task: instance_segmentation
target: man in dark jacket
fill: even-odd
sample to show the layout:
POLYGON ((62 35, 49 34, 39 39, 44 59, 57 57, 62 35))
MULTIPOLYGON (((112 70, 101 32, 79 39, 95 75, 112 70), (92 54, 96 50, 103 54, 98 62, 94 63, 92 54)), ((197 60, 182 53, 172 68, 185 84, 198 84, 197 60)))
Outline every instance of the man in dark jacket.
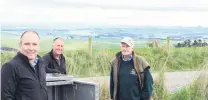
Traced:
POLYGON ((55 38, 52 46, 52 50, 48 53, 43 56, 42 58, 44 59, 44 63, 46 64, 46 73, 57 73, 66 74, 66 68, 65 57, 63 56, 64 46, 64 40, 62 38, 56 37, 58 38, 55 38))
POLYGON ((46 79, 46 74, 44 66, 40 56, 38 56, 39 45, 40 39, 38 35, 35 31, 26 31, 21 35, 20 42, 20 47, 19 51, 16 56, 9 61, 10 62, 5 63, 1 69, 1 100, 47 100, 46 79))
POLYGON ((150 67, 146 60, 141 56, 137 56, 134 52, 133 50, 134 44, 132 39, 128 37, 127 37, 121 40, 121 52, 119 52, 117 53, 115 58, 110 62, 111 64, 110 84, 110 95, 112 100, 151 100, 152 93, 153 87, 153 81, 152 76, 149 70, 151 68, 150 67))

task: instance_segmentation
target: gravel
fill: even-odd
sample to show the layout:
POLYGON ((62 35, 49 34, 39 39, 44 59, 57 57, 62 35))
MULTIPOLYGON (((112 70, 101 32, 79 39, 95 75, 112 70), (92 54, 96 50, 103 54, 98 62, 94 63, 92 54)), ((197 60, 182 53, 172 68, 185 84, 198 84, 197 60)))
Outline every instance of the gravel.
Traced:
MULTIPOLYGON (((179 89, 187 86, 199 76, 203 74, 207 75, 208 77, 208 71, 187 71, 185 72, 166 72, 165 75, 165 85, 166 89, 170 92, 173 92, 179 90, 179 89)), ((108 87, 106 88, 109 88, 109 76, 104 76, 100 77, 97 77, 83 78, 78 79, 84 81, 94 82, 102 84, 106 84, 104 85, 108 87)), ((153 73, 153 75, 152 73, 154 80, 157 75, 157 73, 153 73)))

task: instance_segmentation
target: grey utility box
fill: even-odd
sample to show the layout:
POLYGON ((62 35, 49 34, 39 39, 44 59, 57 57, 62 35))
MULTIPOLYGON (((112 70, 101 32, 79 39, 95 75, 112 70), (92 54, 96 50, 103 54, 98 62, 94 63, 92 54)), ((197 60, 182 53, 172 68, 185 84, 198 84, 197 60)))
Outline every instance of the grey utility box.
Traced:
POLYGON ((99 100, 99 88, 98 84, 90 82, 83 81, 77 80, 79 79, 74 78, 71 76, 56 74, 47 74, 46 76, 47 86, 48 96, 48 100, 99 100))

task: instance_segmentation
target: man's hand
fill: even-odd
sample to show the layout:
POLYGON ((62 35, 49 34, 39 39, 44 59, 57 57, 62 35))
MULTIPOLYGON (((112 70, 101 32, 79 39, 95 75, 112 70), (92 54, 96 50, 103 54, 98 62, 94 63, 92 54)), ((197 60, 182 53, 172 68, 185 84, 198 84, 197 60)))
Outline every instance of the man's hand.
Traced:
POLYGON ((54 68, 55 73, 61 73, 59 70, 55 69, 54 68))

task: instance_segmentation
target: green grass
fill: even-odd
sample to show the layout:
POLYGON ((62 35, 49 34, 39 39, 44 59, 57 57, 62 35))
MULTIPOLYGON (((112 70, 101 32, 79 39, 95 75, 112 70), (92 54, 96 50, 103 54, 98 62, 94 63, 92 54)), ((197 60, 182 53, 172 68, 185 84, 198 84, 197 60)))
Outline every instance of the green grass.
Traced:
MULTIPOLYGON (((65 51, 64 56, 65 54, 68 72, 68 73, 73 75, 85 77, 90 76, 97 76, 108 75, 110 70, 109 67, 110 67, 109 62, 115 55, 115 53, 119 51, 119 49, 93 49, 93 53, 92 56, 89 55, 87 50, 85 49, 81 49, 83 50, 71 50, 65 51)), ((172 52, 167 63, 167 70, 165 71, 177 71, 196 70, 200 70, 201 66, 201 64, 208 55, 208 48, 204 47, 198 47, 196 48, 173 48, 171 52, 172 52)), ((138 55, 144 56, 150 64, 151 66, 152 71, 158 71, 162 68, 166 58, 166 52, 155 49, 149 48, 136 48, 135 51, 138 55)), ((13 56, 14 56, 14 52, 12 54, 8 52, 9 53, 3 53, 2 56, 1 65, 7 61, 13 56)), ((48 52, 45 51, 40 53, 41 56, 48 52)))

